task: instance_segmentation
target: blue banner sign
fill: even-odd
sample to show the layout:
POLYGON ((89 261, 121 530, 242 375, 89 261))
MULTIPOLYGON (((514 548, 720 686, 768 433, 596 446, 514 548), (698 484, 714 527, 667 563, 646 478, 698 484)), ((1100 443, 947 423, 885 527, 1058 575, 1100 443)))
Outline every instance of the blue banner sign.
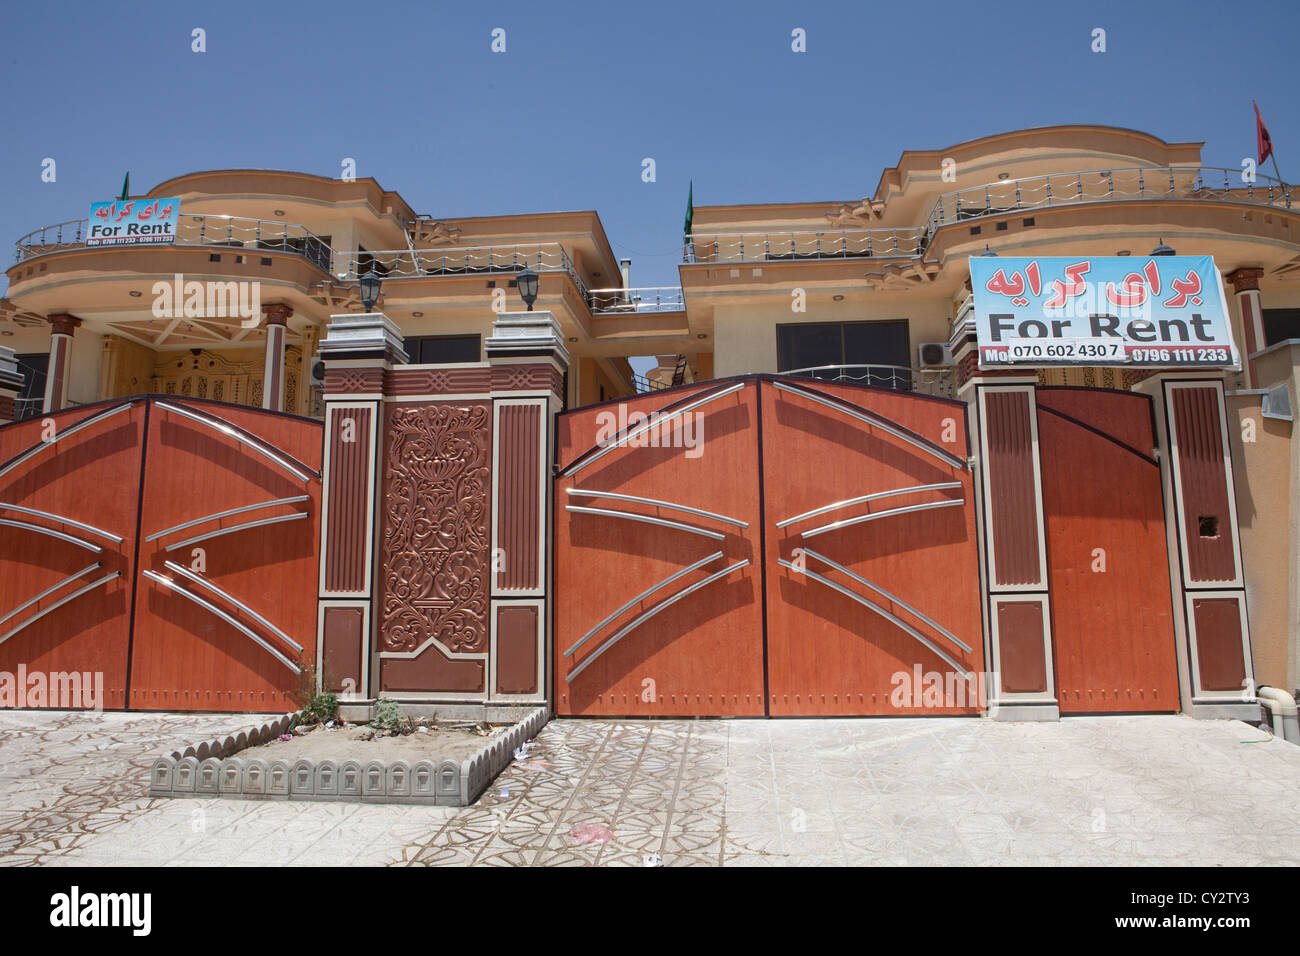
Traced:
POLYGON ((1239 368, 1240 360, 1233 338, 1221 277, 1211 256, 988 258, 969 258, 980 367, 1093 366, 1146 366, 1239 368))
POLYGON ((150 244, 171 243, 176 239, 180 205, 179 198, 135 199, 92 203, 86 234, 86 245, 91 246, 130 244, 150 244))

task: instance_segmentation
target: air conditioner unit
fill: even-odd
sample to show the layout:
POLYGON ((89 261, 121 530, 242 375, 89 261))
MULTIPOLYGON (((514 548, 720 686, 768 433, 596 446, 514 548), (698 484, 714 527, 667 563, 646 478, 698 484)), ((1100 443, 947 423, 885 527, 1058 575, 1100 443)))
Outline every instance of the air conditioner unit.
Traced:
POLYGON ((918 344, 918 354, 919 366, 924 369, 953 367, 954 362, 950 346, 946 343, 938 342, 931 342, 918 344))
POLYGON ((323 386, 325 377, 325 364, 322 356, 314 356, 311 360, 309 370, 309 385, 314 387, 323 386))

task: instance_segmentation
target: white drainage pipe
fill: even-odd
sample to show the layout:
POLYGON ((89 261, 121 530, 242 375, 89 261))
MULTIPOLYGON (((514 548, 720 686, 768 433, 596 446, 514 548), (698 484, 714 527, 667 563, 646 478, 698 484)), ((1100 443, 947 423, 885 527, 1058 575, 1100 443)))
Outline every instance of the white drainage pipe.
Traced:
POLYGON ((1275 736, 1293 744, 1300 744, 1300 722, 1298 718, 1296 701, 1289 693, 1270 686, 1261 686, 1256 689, 1256 695, 1262 705, 1269 710, 1275 736))

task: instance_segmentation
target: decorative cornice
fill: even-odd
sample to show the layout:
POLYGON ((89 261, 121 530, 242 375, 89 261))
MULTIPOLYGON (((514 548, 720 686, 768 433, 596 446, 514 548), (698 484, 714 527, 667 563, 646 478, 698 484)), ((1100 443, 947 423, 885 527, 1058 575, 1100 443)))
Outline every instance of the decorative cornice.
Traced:
POLYGON ((260 307, 268 325, 286 325, 288 320, 294 313, 293 308, 287 304, 279 303, 274 303, 270 304, 265 304, 260 307))
POLYGON ((48 320, 51 326, 51 333, 72 336, 77 328, 81 326, 82 320, 66 313, 54 313, 48 316, 48 320))
POLYGON ((1236 293, 1253 290, 1258 292, 1259 282, 1263 275, 1263 268, 1240 268, 1226 275, 1236 293))

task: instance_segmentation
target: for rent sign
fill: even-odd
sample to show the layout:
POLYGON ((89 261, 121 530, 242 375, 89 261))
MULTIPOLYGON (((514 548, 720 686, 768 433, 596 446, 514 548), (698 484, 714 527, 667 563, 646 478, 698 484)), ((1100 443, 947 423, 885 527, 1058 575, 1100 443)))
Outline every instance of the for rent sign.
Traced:
POLYGON ((1163 256, 1159 257, 1045 257, 1029 258, 971 257, 970 264, 980 366, 1113 365, 1239 368, 1220 276, 1211 256, 1163 256))
POLYGON ((170 243, 176 239, 180 202, 178 198, 122 200, 92 203, 87 231, 86 244, 92 246, 123 244, 147 244, 170 243))

